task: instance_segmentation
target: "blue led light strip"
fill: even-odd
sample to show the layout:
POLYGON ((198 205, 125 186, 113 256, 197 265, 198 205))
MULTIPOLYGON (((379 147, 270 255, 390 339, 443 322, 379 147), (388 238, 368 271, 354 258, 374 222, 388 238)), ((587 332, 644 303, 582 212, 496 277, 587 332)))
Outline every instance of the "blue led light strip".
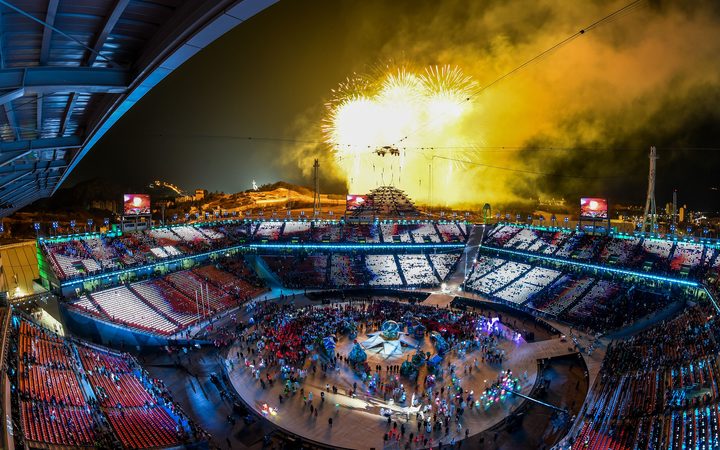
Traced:
POLYGON ((249 248, 266 249, 288 249, 292 250, 296 249, 317 250, 390 250, 425 249, 431 249, 440 248, 445 249, 449 248, 464 249, 465 243, 433 243, 401 244, 342 244, 321 243, 313 244, 282 244, 260 243, 248 244, 249 248))
POLYGON ((693 281, 683 280, 628 270, 587 263, 582 263, 555 257, 500 248, 484 245, 486 246, 480 247, 494 251, 516 255, 528 258, 535 258, 563 264, 567 264, 581 267, 587 269, 591 269, 624 275, 633 276, 692 287, 700 287, 699 283, 693 281))

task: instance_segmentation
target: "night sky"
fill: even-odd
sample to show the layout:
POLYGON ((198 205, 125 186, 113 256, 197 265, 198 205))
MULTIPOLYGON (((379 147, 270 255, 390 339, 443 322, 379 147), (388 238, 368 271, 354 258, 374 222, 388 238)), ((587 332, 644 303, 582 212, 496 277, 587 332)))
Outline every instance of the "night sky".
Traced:
MULTIPOLYGON (((354 72, 371 73, 379 66, 400 63, 419 66, 456 64, 483 86, 573 33, 629 2, 508 1, 333 1, 281 1, 231 31, 170 75, 120 120, 79 164, 66 185, 97 177, 138 183, 156 179, 172 182, 189 191, 199 187, 233 193, 250 188, 253 179, 260 184, 282 180, 310 185, 310 160, 320 156, 323 166, 323 190, 345 193, 345 175, 334 165, 328 148, 321 143, 320 125, 331 90, 354 72)), ((679 190, 679 202, 700 209, 720 209, 720 183, 716 176, 720 158, 720 86, 720 3, 707 0, 678 5, 668 1, 646 1, 520 70, 473 98, 474 114, 460 131, 467 146, 457 157, 474 163, 463 171, 462 183, 478 193, 478 203, 561 197, 573 203, 580 196, 608 196, 612 203, 642 203, 645 196, 649 145, 659 149, 657 197, 659 207, 670 200, 673 187, 679 190)))

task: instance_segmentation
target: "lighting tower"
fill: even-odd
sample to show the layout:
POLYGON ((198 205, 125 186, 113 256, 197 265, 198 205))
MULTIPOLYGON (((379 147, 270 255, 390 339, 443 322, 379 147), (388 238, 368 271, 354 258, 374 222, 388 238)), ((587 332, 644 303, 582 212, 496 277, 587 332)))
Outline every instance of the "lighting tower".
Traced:
POLYGON ((646 203, 643 218, 642 231, 645 231, 649 218, 649 231, 654 232, 657 213, 656 212, 655 190, 656 170, 656 162, 658 158, 656 147, 652 146, 650 149, 649 159, 650 163, 649 164, 648 187, 646 203))
POLYGON ((677 217, 678 219, 677 212, 677 191, 676 188, 673 192, 672 216, 672 224, 675 231, 677 228, 677 217))
POLYGON ((316 217, 319 215, 321 207, 320 201, 319 182, 319 160, 315 158, 313 167, 314 185, 314 191, 313 212, 313 216, 316 217))

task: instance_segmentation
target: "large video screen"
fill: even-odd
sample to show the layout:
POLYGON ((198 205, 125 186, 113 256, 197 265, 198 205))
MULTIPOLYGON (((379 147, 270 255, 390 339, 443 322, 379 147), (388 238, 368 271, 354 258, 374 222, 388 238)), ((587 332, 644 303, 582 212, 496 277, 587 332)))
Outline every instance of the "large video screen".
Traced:
POLYGON ((608 204, 607 199, 599 198, 581 198, 580 205, 581 210, 580 215, 582 218, 601 219, 608 219, 608 204))
POLYGON ((150 196, 145 194, 124 194, 124 215, 133 215, 150 214, 150 196))
POLYGON ((368 199, 367 195, 348 194, 346 200, 346 209, 349 211, 360 209, 366 205, 368 199))

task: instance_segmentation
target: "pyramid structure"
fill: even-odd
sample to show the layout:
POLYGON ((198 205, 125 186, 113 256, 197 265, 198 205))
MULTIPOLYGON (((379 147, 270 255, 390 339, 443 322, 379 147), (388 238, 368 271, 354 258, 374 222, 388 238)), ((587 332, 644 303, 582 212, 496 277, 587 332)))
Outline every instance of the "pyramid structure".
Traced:
POLYGON ((373 190, 368 194, 367 199, 363 206, 353 211, 350 217, 367 217, 371 216, 376 217, 410 217, 420 215, 420 212, 404 191, 392 186, 382 186, 373 190))

